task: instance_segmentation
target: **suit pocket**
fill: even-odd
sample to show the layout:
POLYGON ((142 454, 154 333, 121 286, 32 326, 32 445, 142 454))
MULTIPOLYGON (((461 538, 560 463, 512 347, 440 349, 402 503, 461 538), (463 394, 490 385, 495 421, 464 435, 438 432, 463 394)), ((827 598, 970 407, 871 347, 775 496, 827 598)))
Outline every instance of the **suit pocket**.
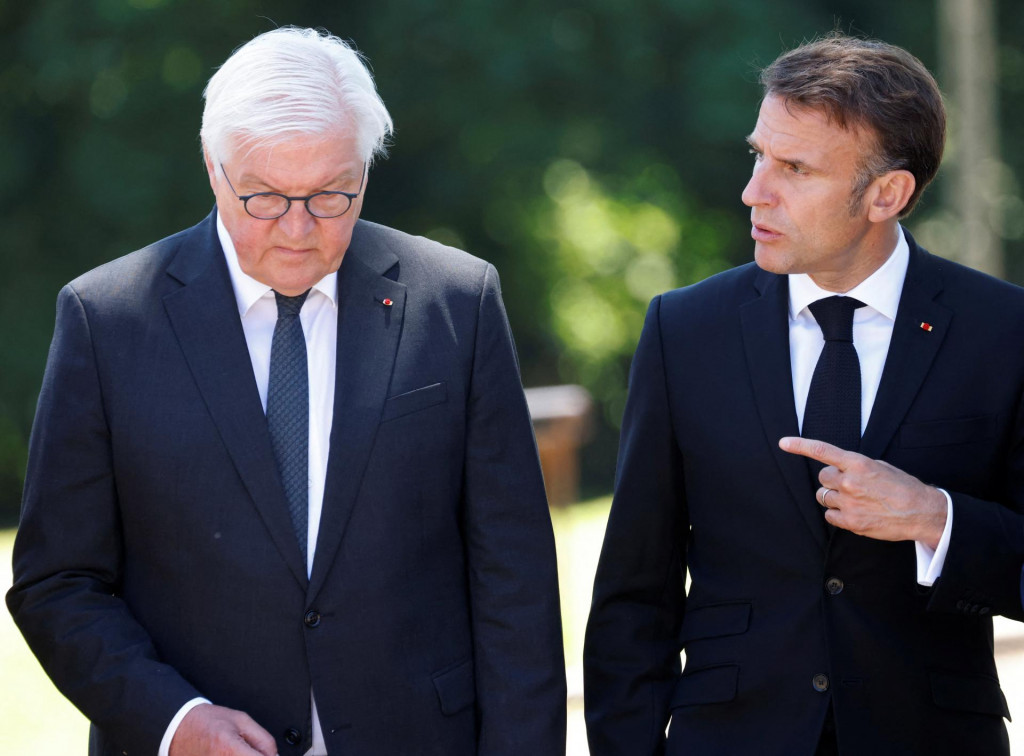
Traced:
POLYGON ((997 716, 1009 719, 1010 715, 1005 698, 997 679, 987 675, 953 672, 942 670, 932 670, 929 675, 934 703, 941 708, 997 716))
POLYGON ((975 443, 992 437, 995 432, 997 416, 991 415, 977 417, 904 424, 899 430, 898 443, 901 448, 920 448, 975 443))
POLYGON ((386 422, 427 408, 445 402, 447 398, 446 383, 439 382, 391 397, 385 403, 381 422, 386 422))
POLYGON ((685 672, 676 685, 670 703, 670 708, 701 704, 725 703, 734 700, 737 694, 739 665, 720 665, 685 672))
POLYGON ((746 602, 713 605, 687 609, 682 625, 679 638, 684 645, 693 640, 741 634, 748 630, 752 605, 746 602))
POLYGON ((474 667, 472 658, 433 676, 432 680, 437 693, 442 713, 446 715, 453 715, 472 705, 476 701, 475 688, 474 667))

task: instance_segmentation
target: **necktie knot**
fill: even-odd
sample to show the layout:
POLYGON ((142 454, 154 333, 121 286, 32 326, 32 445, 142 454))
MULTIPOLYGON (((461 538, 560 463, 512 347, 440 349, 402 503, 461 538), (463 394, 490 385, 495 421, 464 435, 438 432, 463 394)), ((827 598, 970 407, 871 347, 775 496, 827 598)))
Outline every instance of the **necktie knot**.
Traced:
POLYGON ((277 306, 279 319, 298 316, 305 301, 310 291, 310 289, 297 296, 286 296, 274 290, 277 306))
POLYGON ((836 341, 853 342, 853 332, 852 328, 854 311, 865 304, 851 297, 839 296, 831 296, 811 303, 809 307, 823 334, 825 341, 836 341))

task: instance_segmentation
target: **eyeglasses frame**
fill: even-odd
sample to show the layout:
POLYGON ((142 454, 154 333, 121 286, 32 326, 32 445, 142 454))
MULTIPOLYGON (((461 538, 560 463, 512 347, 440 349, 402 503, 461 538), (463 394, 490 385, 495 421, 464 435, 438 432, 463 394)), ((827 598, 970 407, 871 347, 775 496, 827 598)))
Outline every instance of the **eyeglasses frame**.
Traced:
POLYGON ((367 171, 364 161, 359 188, 355 193, 341 191, 325 190, 305 196, 291 196, 278 192, 258 192, 242 196, 234 188, 227 174, 223 163, 219 163, 223 175, 231 190, 239 200, 243 202, 243 207, 248 214, 255 219, 262 220, 275 220, 287 214, 295 201, 302 201, 308 213, 313 217, 323 219, 332 219, 344 216, 350 210, 355 199, 359 197, 363 188, 367 171), (268 218, 258 216, 249 211, 247 203, 251 199, 258 196, 270 196, 281 197, 288 200, 287 208, 279 215, 268 218), (345 210, 336 215, 324 216, 316 214, 310 209, 309 202, 313 198, 322 195, 339 195, 348 197, 349 203, 345 210))

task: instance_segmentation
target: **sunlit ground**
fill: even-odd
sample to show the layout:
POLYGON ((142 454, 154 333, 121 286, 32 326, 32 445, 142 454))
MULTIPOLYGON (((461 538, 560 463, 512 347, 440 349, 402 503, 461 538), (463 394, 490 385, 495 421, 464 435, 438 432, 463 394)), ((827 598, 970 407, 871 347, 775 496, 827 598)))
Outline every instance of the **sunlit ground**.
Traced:
MULTIPOLYGON (((6 611, 0 611, 0 753, 4 756, 85 756, 88 723, 52 686, 28 650, 6 611)), ((569 689, 569 717, 568 756, 587 756, 587 751, 582 712, 582 683, 581 666, 583 638, 593 579, 606 521, 609 499, 600 499, 557 510, 552 512, 558 553, 569 689)), ((1014 753, 1024 754, 1024 653, 1024 625, 996 617, 996 647, 1002 685, 1017 724, 1008 724, 1014 753)), ((10 553, 14 531, 0 531, 0 588, 10 586, 10 553)))
MULTIPOLYGON (((4 606, 0 611, 0 754, 7 756, 77 756, 86 754, 88 722, 53 686, 29 651, 4 606)), ((11 582, 11 551, 14 535, 13 529, 0 532, 0 589, 5 593, 11 582)))

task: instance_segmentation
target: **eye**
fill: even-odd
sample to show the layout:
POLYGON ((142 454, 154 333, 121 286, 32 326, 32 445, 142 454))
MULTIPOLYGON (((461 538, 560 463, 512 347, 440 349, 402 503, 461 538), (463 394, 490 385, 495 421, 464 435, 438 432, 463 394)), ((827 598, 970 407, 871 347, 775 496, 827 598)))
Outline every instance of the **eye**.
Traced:
POLYGON ((806 169, 802 165, 794 163, 788 163, 787 166, 791 173, 798 175, 806 174, 806 169))

